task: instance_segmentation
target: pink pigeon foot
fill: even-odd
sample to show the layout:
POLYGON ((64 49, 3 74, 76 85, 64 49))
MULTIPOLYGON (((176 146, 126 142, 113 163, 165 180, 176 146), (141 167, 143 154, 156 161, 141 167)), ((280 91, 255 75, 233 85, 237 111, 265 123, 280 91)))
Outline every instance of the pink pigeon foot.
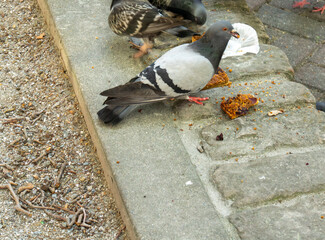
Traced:
POLYGON ((318 7, 314 7, 314 11, 313 9, 312 12, 321 12, 322 15, 325 10, 325 4, 324 6, 320 8, 318 7))
POLYGON ((200 105, 204 105, 203 104, 202 102, 199 101, 204 101, 209 100, 209 97, 202 98, 198 97, 192 97, 188 96, 188 101, 196 103, 200 105))
POLYGON ((295 8, 300 7, 301 8, 305 7, 303 6, 311 3, 306 1, 308 0, 303 0, 299 2, 297 1, 295 1, 292 7, 295 8))

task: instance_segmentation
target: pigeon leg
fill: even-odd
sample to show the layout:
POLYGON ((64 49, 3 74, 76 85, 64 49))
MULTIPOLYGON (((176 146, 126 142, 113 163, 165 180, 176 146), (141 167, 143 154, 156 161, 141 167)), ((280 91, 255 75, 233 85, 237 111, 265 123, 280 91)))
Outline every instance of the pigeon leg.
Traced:
POLYGON ((297 1, 295 1, 292 7, 295 8, 300 7, 301 8, 305 7, 303 6, 311 3, 306 1, 308 0, 303 0, 299 2, 297 1))
POLYGON ((144 39, 144 44, 140 47, 138 52, 134 54, 133 58, 134 57, 135 58, 139 58, 148 53, 148 50, 152 48, 153 47, 153 43, 150 40, 144 39))
POLYGON ((131 48, 138 49, 142 48, 140 47, 142 46, 138 45, 131 41, 128 42, 131 44, 131 48))
POLYGON ((200 105, 203 105, 203 103, 199 101, 204 101, 209 100, 209 97, 202 98, 198 97, 193 97, 187 96, 187 99, 188 101, 196 103, 200 105))
POLYGON ((314 7, 314 11, 313 9, 312 12, 321 12, 322 15, 325 10, 325 4, 324 6, 320 8, 318 7, 314 7))

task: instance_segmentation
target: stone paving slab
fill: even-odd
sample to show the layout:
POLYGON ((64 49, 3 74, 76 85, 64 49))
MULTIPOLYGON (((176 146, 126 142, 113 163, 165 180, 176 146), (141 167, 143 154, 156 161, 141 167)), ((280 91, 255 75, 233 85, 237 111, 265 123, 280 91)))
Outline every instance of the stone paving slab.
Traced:
POLYGON ((303 67, 296 71, 295 77, 296 81, 305 84, 305 85, 314 87, 319 89, 323 91, 325 91, 325 68, 319 66, 313 63, 305 63, 303 67))
POLYGON ((260 44, 260 51, 257 55, 255 54, 244 54, 246 55, 222 59, 220 66, 223 69, 230 69, 233 71, 227 73, 230 79, 230 80, 234 80, 243 78, 248 76, 261 75, 261 74, 265 75, 276 72, 279 73, 285 73, 289 77, 293 77, 293 73, 294 71, 288 60, 287 56, 278 48, 272 45, 260 44))
POLYGON ((259 9, 264 3, 266 3, 267 0, 246 0, 248 6, 251 10, 255 11, 259 9))
MULTIPOLYGON (((324 154, 324 148, 308 146, 309 150, 307 150, 303 153, 288 152, 288 154, 271 157, 263 157, 247 163, 236 163, 220 165, 216 167, 212 177, 215 184, 218 189, 226 199, 230 199, 234 201, 233 206, 240 207, 248 205, 254 205, 285 198, 292 197, 298 194, 312 192, 325 191, 324 164, 325 157, 324 154)), ((321 143, 325 141, 325 135, 320 139, 321 143)))
POLYGON ((270 4, 279 8, 286 9, 302 16, 306 16, 306 17, 314 19, 319 21, 323 21, 325 20, 325 16, 324 14, 320 14, 320 12, 312 12, 314 6, 315 7, 322 7, 324 4, 324 2, 319 0, 310 0, 306 1, 312 3, 310 4, 305 5, 303 8, 292 8, 294 1, 273 0, 272 0, 270 3, 270 4))
MULTIPOLYGON (((271 39, 270 40, 272 44, 282 49, 287 56, 292 66, 295 68, 302 62, 312 54, 315 50, 319 48, 319 44, 316 43, 309 39, 303 38, 297 36, 283 31, 269 27, 265 29, 269 35, 271 39)), ((321 61, 320 57, 316 57, 315 60, 317 61, 321 61)))
POLYGON ((291 240, 296 239, 307 240, 311 239, 316 240, 320 240, 324 239, 325 230, 324 225, 324 221, 325 205, 324 206, 325 193, 319 194, 309 194, 305 196, 301 196, 292 200, 280 203, 253 209, 248 209, 234 213, 230 218, 230 220, 236 227, 242 240, 255 240, 259 239, 270 240, 278 239, 285 240, 291 240))
POLYGON ((316 22, 313 20, 303 16, 300 16, 291 12, 280 9, 267 4, 266 4, 261 7, 257 13, 257 15, 263 23, 276 28, 301 36, 315 40, 324 41, 325 39, 325 35, 323 34, 325 31, 325 25, 320 22, 316 22))
POLYGON ((324 44, 318 49, 317 49, 309 60, 314 63, 325 68, 325 44, 324 44))

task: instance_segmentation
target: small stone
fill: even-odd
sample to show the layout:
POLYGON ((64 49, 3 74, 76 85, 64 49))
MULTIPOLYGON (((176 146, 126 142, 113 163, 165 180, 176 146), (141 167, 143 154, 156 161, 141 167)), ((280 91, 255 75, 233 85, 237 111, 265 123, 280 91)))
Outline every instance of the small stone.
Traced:
POLYGON ((103 232, 105 230, 104 227, 100 226, 98 229, 99 231, 103 232))
POLYGON ((197 147, 197 150, 201 153, 205 152, 204 151, 204 147, 200 145, 200 146, 197 147))

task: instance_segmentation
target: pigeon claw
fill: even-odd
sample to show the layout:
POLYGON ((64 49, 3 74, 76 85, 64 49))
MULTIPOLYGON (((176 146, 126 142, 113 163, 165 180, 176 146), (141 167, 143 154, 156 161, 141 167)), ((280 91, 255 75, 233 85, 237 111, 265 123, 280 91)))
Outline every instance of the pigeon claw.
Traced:
POLYGON ((188 101, 193 102, 200 105, 202 105, 204 104, 200 101, 204 101, 209 100, 209 97, 202 98, 198 97, 192 97, 188 96, 188 101))
POLYGON ((139 58, 143 56, 149 52, 147 51, 153 47, 153 44, 144 43, 139 49, 139 51, 132 56, 135 58, 139 58))
POLYGON ((308 0, 303 0, 299 2, 297 1, 295 1, 292 7, 295 8, 300 7, 301 8, 305 7, 303 6, 311 3, 306 1, 308 0))
POLYGON ((325 4, 324 6, 319 8, 320 7, 314 7, 314 11, 313 9, 312 12, 321 12, 322 15, 325 10, 325 4))

